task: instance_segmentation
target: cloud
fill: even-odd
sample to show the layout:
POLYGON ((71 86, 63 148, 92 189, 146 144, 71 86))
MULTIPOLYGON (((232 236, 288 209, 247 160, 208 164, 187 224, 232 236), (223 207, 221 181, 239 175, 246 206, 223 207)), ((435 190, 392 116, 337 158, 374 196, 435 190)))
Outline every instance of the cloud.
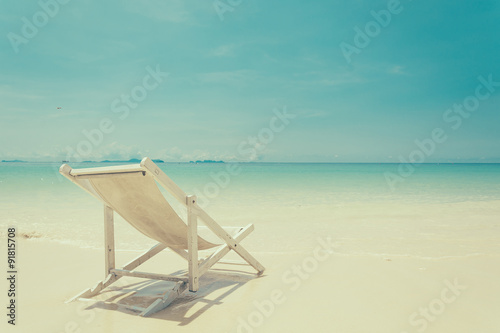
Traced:
POLYGON ((173 148, 168 148, 160 150, 157 154, 157 158, 167 161, 179 161, 183 160, 184 155, 182 151, 182 150, 177 147, 171 147, 173 148))
POLYGON ((402 75, 408 75, 408 73, 403 70, 404 68, 402 66, 396 65, 392 67, 387 71, 391 74, 402 75))
POLYGON ((229 45, 222 45, 214 49, 209 52, 209 56, 216 57, 231 57, 235 55, 235 51, 236 45, 232 44, 227 44, 229 45))
POLYGON ((297 110, 299 111, 295 111, 294 113, 302 118, 321 118, 326 117, 329 115, 328 112, 327 112, 323 110, 297 110))
POLYGON ((183 152, 180 148, 176 147, 171 147, 173 148, 164 149, 160 151, 156 154, 153 155, 167 162, 186 162, 200 160, 214 160, 233 161, 237 160, 235 155, 227 152, 212 152, 201 150, 195 150, 191 152, 183 152))
POLYGON ((246 81, 255 79, 257 76, 255 71, 249 70, 238 70, 234 71, 216 72, 202 73, 197 75, 198 80, 205 83, 240 83, 246 81))
POLYGON ((166 148, 159 150, 152 150, 139 145, 127 145, 116 142, 97 146, 88 154, 79 158, 74 158, 68 157, 68 151, 75 151, 75 147, 61 146, 53 146, 46 151, 29 152, 25 152, 14 154, 12 152, 0 151, 0 159, 11 160, 16 159, 33 162, 59 162, 63 160, 67 160, 71 163, 86 161, 118 160, 141 159, 145 157, 149 157, 153 159, 160 159, 169 162, 186 162, 200 160, 213 160, 234 161, 238 160, 234 153, 228 152, 197 150, 187 152, 177 147, 166 148))
POLYGON ((99 159, 104 160, 104 159, 115 160, 127 160, 133 158, 140 158, 147 155, 149 151, 141 149, 141 147, 137 145, 127 145, 121 144, 117 142, 112 142, 112 143, 98 147, 96 152, 93 155, 95 159, 99 159))
POLYGON ((39 100, 47 98, 43 95, 35 94, 31 94, 24 92, 14 91, 11 86, 7 85, 0 85, 0 97, 2 97, 2 99, 8 99, 12 98, 12 99, 31 100, 39 100))
POLYGON ((333 73, 327 73, 320 71, 308 71, 310 72, 296 74, 294 75, 297 79, 291 81, 301 85, 312 86, 336 86, 349 85, 355 83, 362 83, 367 81, 355 73, 351 72, 333 73))
POLYGON ((63 111, 59 112, 46 115, 47 118, 58 118, 70 116, 73 116, 81 114, 81 112, 77 111, 63 111))
POLYGON ((68 159, 72 162, 112 160, 127 160, 133 158, 138 158, 149 155, 149 151, 143 149, 137 145, 126 145, 115 142, 107 144, 93 147, 90 153, 78 158, 71 158, 68 152, 77 151, 77 148, 73 146, 65 146, 57 145, 51 147, 45 151, 25 152, 14 154, 10 152, 2 152, 3 159, 18 159, 30 161, 38 161, 55 162, 68 159))

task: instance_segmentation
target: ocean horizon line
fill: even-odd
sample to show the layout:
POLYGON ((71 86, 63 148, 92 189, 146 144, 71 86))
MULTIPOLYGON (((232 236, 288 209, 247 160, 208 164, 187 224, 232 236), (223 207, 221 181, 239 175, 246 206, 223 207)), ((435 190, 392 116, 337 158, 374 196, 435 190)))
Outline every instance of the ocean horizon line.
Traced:
MULTIPOLYGON (((462 162, 458 161, 454 162, 446 161, 448 162, 419 162, 415 163, 389 162, 356 162, 352 161, 340 162, 329 162, 307 161, 221 161, 206 161, 165 161, 158 159, 151 159, 158 164, 368 164, 366 165, 374 164, 378 165, 382 164, 393 165, 401 165, 399 164, 408 165, 453 165, 457 164, 466 165, 479 164, 484 165, 489 164, 493 165, 500 164, 500 162, 462 162)), ((140 163, 141 160, 137 159, 125 160, 113 160, 91 161, 31 161, 14 159, 16 160, 4 160, 0 161, 0 164, 5 164, 26 163, 30 164, 39 163, 44 163, 48 164, 55 163, 90 164, 128 163, 140 163)))

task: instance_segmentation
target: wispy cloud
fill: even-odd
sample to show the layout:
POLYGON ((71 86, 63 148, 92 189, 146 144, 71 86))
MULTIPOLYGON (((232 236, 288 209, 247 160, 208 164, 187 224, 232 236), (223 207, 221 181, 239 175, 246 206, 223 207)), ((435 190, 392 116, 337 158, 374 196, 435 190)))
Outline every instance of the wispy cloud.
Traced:
POLYGON ((24 92, 17 91, 11 88, 10 86, 6 85, 1 85, 0 88, 0 97, 3 99, 12 98, 10 99, 37 100, 43 99, 46 97, 45 96, 37 94, 35 94, 24 92))
POLYGON ((257 73, 252 70, 237 70, 235 71, 214 72, 202 73, 197 75, 197 79, 202 82, 207 83, 240 83, 246 81, 255 79, 257 77, 257 73))
POLYGON ((298 84, 312 86, 310 85, 331 86, 339 86, 351 84, 356 83, 361 83, 367 81, 357 74, 351 72, 331 73, 327 73, 319 71, 310 71, 312 72, 301 73, 295 75, 296 79, 292 81, 298 84))
POLYGON ((391 67, 390 67, 388 71, 390 74, 403 75, 408 75, 408 74, 405 70, 404 72, 404 67, 399 65, 395 65, 391 67))
MULTIPOLYGON (((212 151, 197 149, 190 151, 183 150, 177 147, 165 148, 159 150, 151 149, 138 145, 125 145, 118 142, 113 142, 98 146, 93 150, 91 154, 87 155, 80 160, 71 162, 93 161, 114 160, 127 160, 135 158, 140 159, 147 156, 151 158, 160 159, 169 162, 186 162, 200 160, 211 160, 238 161, 234 152, 222 151, 212 151)), ((33 152, 13 152, 0 150, 0 159, 10 160, 17 159, 28 161, 55 162, 66 160, 67 154, 67 147, 58 145, 44 151, 40 150, 33 152)))
POLYGON ((231 57, 235 55, 236 44, 229 44, 227 45, 222 45, 214 49, 213 49, 209 52, 209 56, 216 57, 231 57))
POLYGON ((53 113, 46 115, 46 117, 51 118, 57 118, 73 116, 77 115, 82 114, 82 112, 76 111, 63 111, 59 112, 53 113))
POLYGON ((293 112, 301 118, 321 118, 326 117, 330 114, 329 113, 323 110, 297 110, 293 112))

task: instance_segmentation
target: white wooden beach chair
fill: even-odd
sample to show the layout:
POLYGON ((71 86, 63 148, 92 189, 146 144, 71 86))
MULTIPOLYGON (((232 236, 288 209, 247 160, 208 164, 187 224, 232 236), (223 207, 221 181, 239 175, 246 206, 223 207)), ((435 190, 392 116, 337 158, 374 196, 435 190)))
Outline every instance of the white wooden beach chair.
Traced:
POLYGON ((195 293, 199 287, 199 278, 232 249, 261 275, 265 268, 239 243, 255 229, 251 223, 232 236, 224 229, 198 205, 196 197, 185 193, 149 158, 144 158, 140 164, 80 169, 73 169, 65 163, 60 168, 60 173, 102 202, 104 206, 105 270, 105 279, 99 282, 93 287, 82 292, 70 300, 87 299, 96 295, 122 277, 127 276, 168 281, 172 281, 176 283, 172 290, 167 291, 147 308, 132 307, 141 311, 141 316, 147 316, 165 308, 187 289, 195 293), (113 211, 115 211, 139 231, 159 243, 121 268, 115 268, 114 229, 113 211), (179 276, 134 271, 137 267, 166 248, 169 248, 187 261, 188 267, 187 274, 179 276), (156 182, 162 186, 187 209, 187 222, 183 221, 170 205, 158 188, 156 182), (198 235, 198 220, 200 220, 221 240, 221 244, 211 243, 198 235), (202 260, 198 260, 198 251, 213 248, 214 252, 202 260))

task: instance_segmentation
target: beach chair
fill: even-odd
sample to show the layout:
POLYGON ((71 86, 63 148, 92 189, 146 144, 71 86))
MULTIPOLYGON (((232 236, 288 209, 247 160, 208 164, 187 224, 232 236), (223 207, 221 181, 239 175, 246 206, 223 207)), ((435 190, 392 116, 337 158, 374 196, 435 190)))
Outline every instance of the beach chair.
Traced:
POLYGON ((173 281, 176 285, 158 298, 147 308, 132 307, 141 312, 141 316, 147 316, 165 308, 187 289, 195 293, 199 288, 199 278, 232 250, 256 270, 258 275, 263 274, 264 268, 240 243, 254 228, 252 224, 242 228, 232 235, 223 228, 198 205, 196 196, 185 194, 150 158, 144 158, 139 164, 80 169, 73 169, 65 163, 60 168, 60 173, 102 202, 104 207, 105 273, 105 279, 99 282, 95 286, 80 293, 68 301, 91 298, 124 276, 169 281, 173 281), (117 213, 140 232, 159 243, 121 268, 115 268, 114 227, 113 212, 117 213), (166 248, 168 248, 179 255, 187 261, 187 273, 183 275, 167 275, 135 271, 136 268, 166 248), (160 191, 157 182, 187 209, 186 222, 177 214, 160 191), (210 242, 199 235, 198 221, 202 221, 221 243, 210 242), (202 260, 198 258, 198 251, 213 248, 213 252, 202 260))

